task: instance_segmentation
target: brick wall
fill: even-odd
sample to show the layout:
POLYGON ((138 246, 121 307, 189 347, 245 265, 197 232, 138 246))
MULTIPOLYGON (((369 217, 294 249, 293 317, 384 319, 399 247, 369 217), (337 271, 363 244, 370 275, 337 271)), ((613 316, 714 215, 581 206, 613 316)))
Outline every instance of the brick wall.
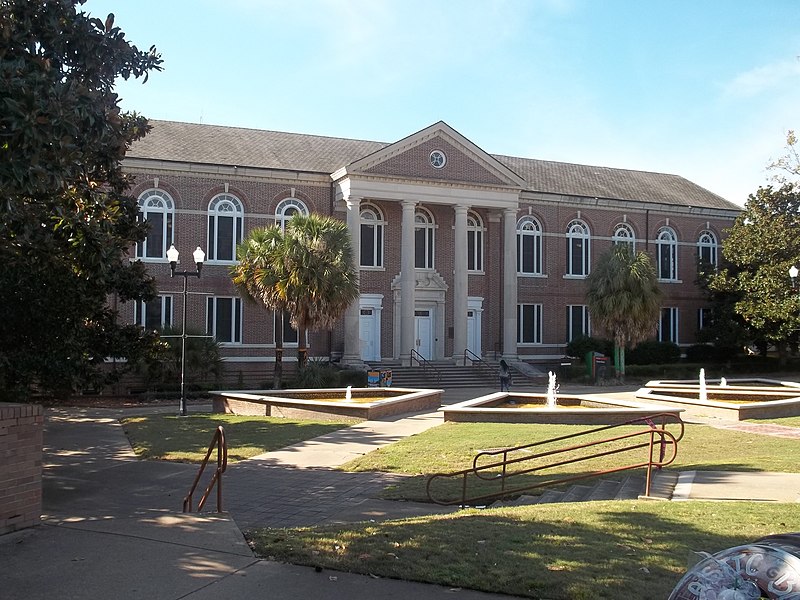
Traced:
POLYGON ((0 404, 0 535, 38 524, 41 516, 42 500, 42 446, 43 414, 42 407, 38 405, 0 404))

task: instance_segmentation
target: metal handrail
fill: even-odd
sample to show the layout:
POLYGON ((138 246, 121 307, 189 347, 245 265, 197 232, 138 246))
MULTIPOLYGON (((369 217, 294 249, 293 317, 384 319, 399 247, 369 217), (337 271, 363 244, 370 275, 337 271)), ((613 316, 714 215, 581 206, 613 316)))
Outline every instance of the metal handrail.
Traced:
POLYGON ((431 373, 433 374, 433 378, 438 385, 442 377, 440 371, 427 359, 422 356, 419 352, 412 348, 410 354, 410 366, 413 366, 413 362, 416 360, 418 364, 422 367, 423 373, 427 376, 431 373))
POLYGON ((217 496, 217 513, 223 512, 222 491, 222 475, 225 471, 227 466, 227 446, 223 427, 218 425, 207 452, 188 494, 184 499, 183 504, 183 513, 192 512, 193 495, 197 487, 214 448, 217 447, 217 466, 205 491, 197 507, 197 512, 201 512, 213 488, 216 484, 217 496))
POLYGON ((473 366, 477 365, 479 369, 483 371, 489 379, 495 380, 493 379, 498 375, 493 367, 481 357, 468 349, 464 349, 464 363, 466 366, 467 360, 471 360, 473 366))
POLYGON ((474 457, 472 467, 451 473, 437 473, 429 476, 425 490, 430 501, 442 505, 475 505, 533 489, 576 481, 627 470, 646 467, 645 495, 650 496, 653 467, 660 468, 671 464, 677 456, 677 445, 684 435, 684 423, 675 413, 659 413, 611 425, 557 437, 542 441, 506 449, 480 452, 474 457), (541 483, 508 488, 505 481, 513 477, 620 453, 634 451, 642 448, 648 448, 647 460, 610 469, 598 470, 588 473, 551 478, 541 483), (638 431, 537 453, 530 453, 518 458, 509 458, 509 454, 543 445, 580 437, 638 423, 645 423, 647 427, 638 431), (620 441, 630 440, 635 443, 619 448, 598 451, 592 454, 517 470, 509 473, 507 466, 620 441), (434 497, 431 490, 432 484, 436 479, 461 478, 461 500, 442 500, 434 497), (484 481, 500 481, 500 491, 468 497, 467 482, 470 474, 484 481), (502 455, 502 461, 479 465, 481 457, 502 455), (681 429, 676 436, 665 429, 669 420, 681 429), (666 460, 666 451, 669 446, 673 451, 666 460), (654 423, 661 418, 660 428, 654 423), (658 446, 658 458, 653 457, 658 446), (639 442, 644 436, 650 439, 639 442))

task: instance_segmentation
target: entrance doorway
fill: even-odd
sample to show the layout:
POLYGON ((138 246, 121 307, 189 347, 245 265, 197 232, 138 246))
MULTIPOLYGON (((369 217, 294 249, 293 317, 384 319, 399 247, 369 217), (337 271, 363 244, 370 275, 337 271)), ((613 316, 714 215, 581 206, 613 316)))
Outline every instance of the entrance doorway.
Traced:
POLYGON ((433 337, 433 327, 431 310, 427 309, 417 309, 415 312, 415 349, 422 357, 428 360, 432 359, 433 337))

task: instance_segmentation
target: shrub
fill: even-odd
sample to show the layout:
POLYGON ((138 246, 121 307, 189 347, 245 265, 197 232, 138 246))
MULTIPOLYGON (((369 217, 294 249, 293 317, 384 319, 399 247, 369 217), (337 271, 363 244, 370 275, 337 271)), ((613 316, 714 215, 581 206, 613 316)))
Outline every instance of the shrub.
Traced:
POLYGON ((686 353, 686 361, 692 363, 701 363, 716 362, 719 358, 719 352, 714 346, 706 344, 696 344, 687 348, 686 353))
POLYGON ((338 373, 338 387, 345 387, 349 385, 356 387, 366 387, 367 383, 367 371, 356 369, 341 369, 338 373))
POLYGON ((578 358, 583 361, 588 352, 599 352, 607 356, 613 355, 613 343, 609 340, 586 336, 577 336, 567 344, 566 351, 567 356, 578 358))
POLYGON ((646 341, 640 343, 634 348, 626 352, 626 363, 633 365, 662 364, 677 363, 680 359, 680 348, 675 344, 671 342, 646 341))

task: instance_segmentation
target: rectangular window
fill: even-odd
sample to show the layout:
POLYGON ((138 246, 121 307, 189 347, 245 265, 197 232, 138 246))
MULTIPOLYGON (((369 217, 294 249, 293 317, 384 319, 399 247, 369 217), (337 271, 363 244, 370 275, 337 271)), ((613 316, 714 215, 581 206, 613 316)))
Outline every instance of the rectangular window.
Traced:
POLYGON ((220 297, 208 297, 207 302, 207 334, 212 335, 218 343, 232 343, 239 344, 242 340, 242 302, 240 298, 220 297))
POLYGON ((483 271, 482 242, 482 231, 471 230, 467 232, 467 250, 468 254, 467 261, 467 267, 469 271, 483 271))
POLYGON ((517 268, 519 273, 528 274, 542 274, 541 262, 540 240, 539 236, 528 234, 518 235, 518 264, 517 268))
POLYGON ((542 344, 542 304, 520 304, 518 307, 518 313, 517 317, 518 325, 518 344, 542 344))
POLYGON ((149 302, 138 301, 134 303, 134 323, 148 330, 158 330, 172 326, 172 295, 158 296, 149 302))
POLYGON ((657 248, 658 254, 658 267, 659 271, 658 275, 659 279, 673 281, 677 280, 677 246, 673 243, 659 243, 657 248))
POLYGON ((230 261, 234 259, 235 238, 234 225, 234 217, 229 217, 217 216, 218 237, 216 243, 217 254, 215 259, 222 261, 230 261))
POLYGON ((382 248, 382 225, 362 223, 360 229, 360 266, 367 267, 383 267, 382 248))
POLYGON ((297 345, 299 338, 298 331, 290 325, 290 315, 286 312, 283 313, 273 313, 274 331, 274 340, 277 341, 279 332, 278 314, 282 314, 283 326, 283 345, 288 346, 297 345))
POLYGON ((566 334, 568 342, 578 337, 591 335, 590 330, 590 317, 587 305, 567 305, 566 310, 566 334))
POLYGON ((162 258, 164 255, 164 214, 154 212, 148 214, 146 221, 149 226, 146 243, 146 254, 147 258, 162 258))
POLYGON ((661 309, 658 333, 658 340, 670 342, 677 344, 679 343, 678 330, 678 308, 674 307, 666 307, 661 309))
POLYGON ((712 315, 712 308, 699 308, 698 311, 698 332, 711 325, 712 315))
POLYGON ((433 269, 433 229, 429 227, 419 227, 415 229, 415 268, 424 269, 433 269))

